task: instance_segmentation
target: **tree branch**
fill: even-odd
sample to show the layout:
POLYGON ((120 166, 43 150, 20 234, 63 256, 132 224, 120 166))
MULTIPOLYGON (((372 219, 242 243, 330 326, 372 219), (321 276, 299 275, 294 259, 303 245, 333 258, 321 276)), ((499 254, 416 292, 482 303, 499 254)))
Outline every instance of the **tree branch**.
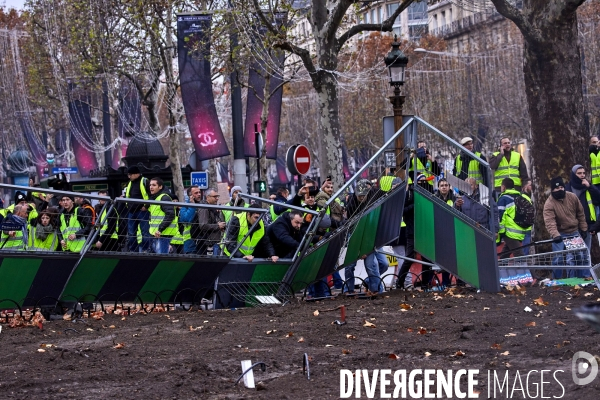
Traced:
POLYGON ((505 0, 491 0, 499 13, 510 20, 514 22, 528 42, 540 43, 543 42, 543 38, 539 31, 530 24, 525 17, 525 15, 514 6, 510 4, 505 0))
MULTIPOLYGON (((392 31, 394 22, 399 15, 412 4, 416 0, 402 0, 402 2, 393 14, 380 24, 356 24, 338 38, 336 50, 339 51, 350 38, 362 32, 369 31, 377 31, 388 32, 392 31)), ((353 4, 359 1, 352 1, 353 4)))

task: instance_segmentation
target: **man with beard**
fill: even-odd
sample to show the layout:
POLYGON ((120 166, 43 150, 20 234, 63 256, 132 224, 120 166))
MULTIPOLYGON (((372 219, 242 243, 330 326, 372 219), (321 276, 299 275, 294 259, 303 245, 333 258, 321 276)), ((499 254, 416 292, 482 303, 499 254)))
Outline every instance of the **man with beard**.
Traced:
MULTIPOLYGON (((339 198, 335 198, 333 202, 330 203, 329 207, 329 211, 331 219, 332 227, 334 229, 340 226, 344 219, 344 206, 339 198)), ((332 181, 328 179, 324 183, 321 188, 321 191, 316 195, 315 200, 316 203, 321 209, 325 207, 326 202, 330 199, 333 194, 334 190, 332 181)))
MULTIPOLYGON (((586 177, 586 169, 581 165, 577 164, 572 169, 570 178, 570 182, 565 186, 565 191, 574 193, 579 199, 582 205, 588 227, 588 235, 584 239, 587 247, 591 250, 591 243, 592 235, 596 234, 600 226, 597 216, 597 208, 600 204, 600 189, 590 184, 586 177)), ((574 274, 578 277, 587 277, 591 275, 588 271, 579 270, 574 274)))
MULTIPOLYGON (((546 228, 553 239, 552 248, 552 252, 558 252, 566 249, 562 238, 572 236, 578 233, 585 239, 587 236, 587 226, 586 219, 583 207, 577 196, 573 193, 565 191, 565 185, 562 177, 555 177, 550 181, 551 194, 544 204, 543 215, 546 228)), ((552 260, 552 265, 561 265, 564 261, 569 265, 575 265, 575 258, 573 254, 568 254, 566 260, 562 260, 563 255, 559 255, 552 260)), ((563 274, 563 269, 554 269, 553 274, 555 279, 561 279, 563 274)), ((574 270, 569 270, 569 277, 574 276, 574 270)))

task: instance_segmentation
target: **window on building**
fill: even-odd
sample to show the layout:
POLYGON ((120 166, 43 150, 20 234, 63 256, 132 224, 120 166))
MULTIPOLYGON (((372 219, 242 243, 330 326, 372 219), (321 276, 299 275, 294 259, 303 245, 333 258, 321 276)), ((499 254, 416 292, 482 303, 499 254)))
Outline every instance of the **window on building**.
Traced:
POLYGON ((445 26, 446 24, 446 16, 445 11, 442 11, 441 14, 441 26, 445 26))
POLYGON ((371 11, 371 22, 375 24, 375 23, 379 23, 378 22, 376 18, 376 10, 374 9, 372 10, 371 11))
MULTIPOLYGON (((399 6, 399 4, 398 3, 394 3, 392 4, 388 4, 387 7, 387 16, 389 17, 395 13, 399 6)), ((400 16, 399 16, 395 19, 394 24, 395 25, 400 25, 400 16)))
POLYGON ((366 23, 370 23, 369 12, 367 11, 364 15, 365 24, 366 23))
POLYGON ((453 21, 453 14, 452 9, 451 7, 448 11, 448 23, 452 23, 453 21))
POLYGON ((420 2, 415 2, 410 5, 408 9, 408 17, 409 21, 414 20, 420 20, 427 19, 427 6, 426 2, 422 1, 420 2))
POLYGON ((439 15, 435 14, 433 16, 433 29, 437 29, 438 27, 438 16, 439 15))
POLYGON ((378 22, 381 23, 383 22, 383 11, 382 7, 379 7, 377 11, 378 11, 378 22))

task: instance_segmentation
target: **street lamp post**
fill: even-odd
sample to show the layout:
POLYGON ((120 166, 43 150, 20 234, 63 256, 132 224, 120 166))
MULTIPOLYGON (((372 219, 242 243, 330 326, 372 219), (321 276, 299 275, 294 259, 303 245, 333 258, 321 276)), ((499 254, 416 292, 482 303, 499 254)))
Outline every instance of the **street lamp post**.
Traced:
MULTIPOLYGON (((388 69, 390 85, 394 87, 394 95, 389 97, 391 103, 393 107, 394 119, 394 129, 396 133, 402 126, 403 105, 405 101, 405 96, 401 95, 400 86, 404 85, 405 75, 405 70, 408 63, 408 58, 400 49, 400 43, 398 42, 397 35, 394 35, 394 41, 391 45, 392 49, 384 58, 385 63, 388 69)), ((402 159, 401 153, 404 147, 403 136, 401 135, 397 137, 395 145, 396 149, 396 170, 399 171, 401 166, 400 164, 402 159)))

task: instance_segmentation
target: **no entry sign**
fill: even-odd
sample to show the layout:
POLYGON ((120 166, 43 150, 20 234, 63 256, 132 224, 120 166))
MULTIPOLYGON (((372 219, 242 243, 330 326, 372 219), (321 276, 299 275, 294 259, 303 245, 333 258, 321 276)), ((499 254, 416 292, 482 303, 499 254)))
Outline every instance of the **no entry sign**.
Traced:
POLYGON ((291 174, 296 175, 303 175, 307 174, 310 169, 311 162, 311 158, 310 153, 307 147, 303 145, 294 145, 289 148, 287 152, 286 159, 287 167, 291 174))

